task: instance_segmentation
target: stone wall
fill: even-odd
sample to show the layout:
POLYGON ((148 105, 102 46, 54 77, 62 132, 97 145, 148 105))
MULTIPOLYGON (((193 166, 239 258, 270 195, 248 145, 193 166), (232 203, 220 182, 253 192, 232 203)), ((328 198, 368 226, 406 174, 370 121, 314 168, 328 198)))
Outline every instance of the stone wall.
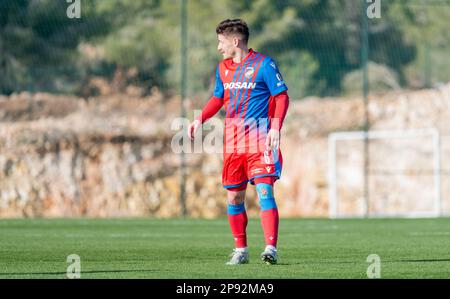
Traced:
MULTIPOLYGON (((180 102, 178 98, 166 99, 156 91, 151 97, 141 97, 131 94, 107 95, 85 100, 72 97, 23 93, 0 98, 0 217, 139 217, 143 216, 172 217, 179 215, 179 155, 173 153, 170 146, 174 131, 170 130, 171 123, 179 112, 180 102)), ((275 192, 281 216, 307 216, 322 217, 328 215, 327 150, 327 137, 330 132, 348 130, 359 130, 363 123, 363 107, 361 98, 329 99, 309 98, 301 101, 292 101, 283 130, 282 147, 284 162, 282 179, 276 184, 275 192)), ((447 172, 450 166, 450 84, 437 89, 397 92, 370 97, 370 116, 373 129, 382 130, 437 127, 442 135, 442 191, 445 211, 450 211, 450 183, 447 172)), ((423 153, 415 144, 399 146, 398 152, 392 150, 392 144, 374 144, 373 165, 389 166, 386 161, 400 162, 402 174, 374 176, 371 180, 371 190, 379 199, 373 201, 373 210, 401 208, 410 197, 427 207, 430 187, 429 162, 430 152, 425 145, 429 141, 425 140, 423 153), (416 170, 423 170, 424 174, 415 175, 416 170), (404 153, 405 148, 419 149, 404 153)), ((188 174, 186 184, 188 213, 194 217, 217 217, 226 213, 225 191, 221 186, 221 154, 187 154, 188 174)), ((362 202, 360 173, 362 157, 361 144, 354 143, 338 148, 339 180, 344 183, 339 190, 339 196, 344 198, 341 208, 348 213, 358 211, 362 202)), ((249 187, 247 206, 250 216, 257 216, 259 212, 254 189, 249 187)), ((199 108, 200 104, 188 101, 186 109, 199 108)))

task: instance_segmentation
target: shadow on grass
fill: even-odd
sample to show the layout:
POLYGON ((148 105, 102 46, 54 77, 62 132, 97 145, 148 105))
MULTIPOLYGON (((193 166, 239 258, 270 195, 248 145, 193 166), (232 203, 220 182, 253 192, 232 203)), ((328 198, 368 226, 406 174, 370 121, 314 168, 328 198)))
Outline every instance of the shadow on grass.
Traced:
POLYGON ((303 263, 290 263, 282 262, 278 262, 275 264, 270 264, 270 265, 263 263, 260 264, 262 265, 266 265, 267 267, 274 266, 296 266, 305 264, 303 263))
MULTIPOLYGON (((307 261, 303 262, 290 263, 284 262, 282 263, 278 262, 277 264, 273 265, 266 265, 269 266, 296 266, 301 265, 322 264, 357 264, 360 262, 358 261, 319 261, 321 262, 313 261, 307 261)), ((398 260, 382 261, 385 262, 392 262, 396 263, 401 262, 422 263, 430 262, 428 263, 436 262, 450 262, 450 258, 446 258, 448 259, 418 259, 402 260, 398 260)))
MULTIPOLYGON (((122 273, 143 272, 160 272, 163 270, 97 270, 95 271, 81 271, 81 274, 91 274, 110 273, 122 273)), ((66 272, 2 272, 1 274, 0 272, 0 276, 11 275, 64 275, 68 273, 66 272)))
POLYGON ((450 259, 417 259, 413 260, 396 260, 392 262, 415 262, 419 263, 424 262, 450 262, 450 259))

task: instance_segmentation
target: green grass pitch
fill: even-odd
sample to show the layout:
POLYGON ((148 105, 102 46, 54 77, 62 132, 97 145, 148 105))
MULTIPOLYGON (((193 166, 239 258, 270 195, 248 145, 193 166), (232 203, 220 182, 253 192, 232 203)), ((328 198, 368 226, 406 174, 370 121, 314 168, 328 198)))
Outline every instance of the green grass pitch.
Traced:
POLYGON ((279 265, 267 265, 260 262, 259 255, 264 247, 262 230, 259 219, 250 219, 248 229, 250 264, 234 266, 224 265, 233 247, 233 243, 227 220, 223 218, 216 220, 179 219, 72 219, 0 220, 0 278, 66 278, 67 255, 78 254, 81 260, 81 278, 367 278, 367 269, 371 263, 365 261, 370 254, 378 254, 381 260, 381 278, 450 278, 450 218, 431 219, 346 219, 338 220, 316 219, 280 219, 279 265))

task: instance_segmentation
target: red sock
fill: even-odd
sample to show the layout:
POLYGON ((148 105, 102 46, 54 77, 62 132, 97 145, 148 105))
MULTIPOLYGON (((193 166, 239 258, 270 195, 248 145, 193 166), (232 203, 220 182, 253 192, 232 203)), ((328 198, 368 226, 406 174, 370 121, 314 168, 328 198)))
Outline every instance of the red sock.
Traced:
POLYGON ((260 200, 261 210, 260 215, 261 219, 261 223, 264 233, 265 241, 266 245, 271 245, 276 247, 278 237, 279 215, 277 207, 275 200, 273 196, 273 184, 275 180, 274 177, 263 177, 255 179, 255 183, 258 194, 260 200))
POLYGON ((234 215, 228 214, 228 218, 232 233, 235 243, 235 248, 242 248, 247 247, 247 243, 246 228, 248 221, 247 214, 245 210, 244 212, 234 215))
POLYGON ((267 211, 262 211, 260 214, 262 227, 264 232, 265 240, 266 245, 271 245, 275 247, 277 246, 278 230, 279 222, 279 218, 278 209, 274 208, 276 209, 265 210, 267 211))

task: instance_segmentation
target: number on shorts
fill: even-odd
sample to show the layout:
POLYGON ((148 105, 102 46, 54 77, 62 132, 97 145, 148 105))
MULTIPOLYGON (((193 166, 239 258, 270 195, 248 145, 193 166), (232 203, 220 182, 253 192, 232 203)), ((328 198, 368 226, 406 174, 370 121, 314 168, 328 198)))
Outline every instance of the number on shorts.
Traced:
POLYGON ((269 153, 269 151, 264 151, 264 160, 266 164, 271 164, 269 153))

